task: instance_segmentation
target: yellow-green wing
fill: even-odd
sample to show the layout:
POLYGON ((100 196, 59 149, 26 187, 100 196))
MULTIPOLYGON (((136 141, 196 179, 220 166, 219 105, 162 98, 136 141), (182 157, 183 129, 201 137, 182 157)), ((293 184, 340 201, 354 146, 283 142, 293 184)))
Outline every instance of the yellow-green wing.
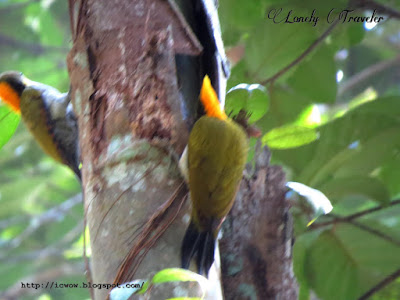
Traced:
POLYGON ((27 127, 43 150, 50 156, 57 161, 64 163, 57 146, 54 141, 53 134, 53 126, 49 110, 42 97, 41 91, 30 88, 26 88, 21 97, 21 115, 24 122, 27 127))
POLYGON ((238 186, 241 180, 243 171, 247 157, 248 143, 246 135, 243 129, 233 121, 229 120, 221 120, 214 118, 204 116, 197 121, 192 130, 189 139, 188 147, 189 171, 189 182, 190 194, 193 204, 194 218, 199 219, 200 227, 204 222, 201 220, 210 218, 217 219, 221 219, 225 217, 229 211, 233 203, 238 186))

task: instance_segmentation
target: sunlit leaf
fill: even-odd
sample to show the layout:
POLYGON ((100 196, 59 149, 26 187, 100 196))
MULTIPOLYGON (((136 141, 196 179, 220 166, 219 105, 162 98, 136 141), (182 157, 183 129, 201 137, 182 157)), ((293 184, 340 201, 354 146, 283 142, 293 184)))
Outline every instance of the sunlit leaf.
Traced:
POLYGON ((308 98, 301 95, 296 94, 292 89, 285 88, 281 86, 276 85, 269 93, 269 106, 268 111, 261 119, 257 121, 257 124, 262 130, 265 133, 274 128, 279 127, 296 122, 303 112, 307 108, 312 105, 312 101, 308 98))
POLYGON ((4 105, 0 105, 0 149, 4 146, 13 135, 19 123, 20 119, 20 115, 11 111, 8 107, 4 105))
POLYGON ((229 90, 227 94, 225 110, 228 114, 233 115, 237 115, 240 110, 244 110, 250 115, 249 122, 252 123, 258 120, 263 116, 264 116, 268 109, 269 101, 268 96, 263 86, 256 84, 239 84, 229 90))
POLYGON ((400 101, 399 97, 387 97, 368 102, 358 106, 343 116, 318 128, 319 139, 309 144, 296 149, 274 152, 275 156, 289 164, 298 174, 297 181, 316 187, 321 184, 336 172, 336 176, 347 176, 351 174, 364 174, 372 171, 391 156, 396 154, 400 138, 400 101))
POLYGON ((198 275, 198 274, 188 270, 177 268, 168 268, 170 269, 165 269, 160 271, 156 274, 154 276, 152 280, 152 283, 157 284, 168 282, 180 281, 182 282, 191 281, 195 281, 197 282, 206 284, 207 280, 202 276, 198 275))
POLYGON ((262 142, 267 145, 271 148, 281 149, 298 147, 312 142, 318 138, 318 133, 315 128, 303 127, 295 125, 289 125, 273 129, 267 133, 262 137, 262 142))
POLYGON ((322 120, 320 111, 317 105, 311 105, 305 109, 299 116, 295 123, 297 125, 307 127, 316 127, 321 124, 322 120))

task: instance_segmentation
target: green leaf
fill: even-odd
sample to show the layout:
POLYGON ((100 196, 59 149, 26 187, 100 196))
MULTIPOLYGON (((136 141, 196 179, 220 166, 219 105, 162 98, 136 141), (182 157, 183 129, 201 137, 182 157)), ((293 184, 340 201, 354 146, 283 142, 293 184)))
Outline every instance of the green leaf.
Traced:
POLYGON ((398 116, 400 112, 400 97, 387 97, 365 103, 357 107, 340 118, 334 120, 318 128, 320 136, 318 140, 294 150, 288 150, 272 153, 275 157, 286 163, 297 172, 295 180, 311 186, 317 187, 334 175, 342 167, 348 169, 346 174, 341 171, 340 176, 352 174, 365 174, 366 171, 370 172, 391 155, 395 155, 400 135, 400 120, 398 116))
POLYGON ((321 117, 321 113, 317 105, 311 105, 309 106, 303 110, 297 119, 294 123, 294 124, 305 127, 316 127, 320 125, 322 121, 321 117))
POLYGON ((13 135, 15 132, 18 125, 20 121, 20 115, 12 111, 11 109, 4 105, 0 105, 0 149, 4 146, 13 135))
POLYGON ((299 300, 309 300, 309 291, 310 289, 307 276, 306 275, 306 264, 307 252, 311 246, 318 237, 325 229, 320 229, 318 230, 314 230, 301 235, 297 237, 293 248, 293 270, 296 276, 296 278, 300 286, 299 300))
POLYGON ((399 242, 400 232, 400 226, 399 209, 392 208, 386 211, 388 212, 384 214, 389 216, 389 218, 385 220, 385 217, 383 214, 375 217, 375 218, 364 217, 359 219, 359 223, 369 227, 378 232, 384 233, 387 236, 393 238, 399 242), (389 213, 389 212, 393 211, 393 213, 389 213), (394 215, 395 212, 398 215, 394 215))
POLYGON ((353 46, 360 43, 364 39, 365 35, 364 23, 360 22, 361 23, 342 23, 338 25, 336 29, 332 33, 332 39, 331 37, 332 42, 336 47, 336 49, 341 49, 347 47, 353 46))
POLYGON ((264 11, 261 1, 252 2, 254 1, 245 2, 238 0, 219 0, 219 14, 221 21, 221 23, 225 25, 225 30, 229 30, 229 27, 235 27, 239 29, 247 29, 251 28, 260 20, 264 17, 264 11))
POLYGON ((273 129, 263 136, 262 140, 263 144, 267 145, 271 148, 281 149, 298 147, 312 142, 318 138, 318 133, 316 129, 307 127, 302 127, 295 125, 288 125, 273 129))
POLYGON ((307 279, 310 285, 320 298, 329 300, 344 299, 355 299, 361 295, 384 278, 396 270, 400 264, 400 258, 398 254, 400 247, 369 232, 350 225, 337 224, 331 231, 326 231, 321 234, 307 250, 305 266, 304 266, 307 279))
POLYGON ((334 60, 334 51, 326 46, 321 48, 307 60, 300 64, 296 71, 288 80, 289 85, 297 92, 302 95, 310 98, 313 102, 320 103, 333 103, 336 98, 337 85, 336 80, 336 66, 334 60))
POLYGON ((393 127, 382 131, 377 135, 369 139, 357 147, 356 151, 346 164, 335 173, 336 176, 344 177, 345 176, 353 176, 357 175, 368 174, 373 171, 385 161, 387 157, 391 157, 393 153, 400 145, 400 127, 393 127))
POLYGON ((400 247, 389 241, 381 238, 379 236, 349 225, 342 225, 335 228, 335 233, 340 239, 343 244, 347 246, 348 253, 356 263, 358 269, 362 292, 365 292, 382 280, 387 276, 399 268, 400 264, 400 258, 398 254, 400 247))
POLYGON ((362 144, 358 141, 351 144, 336 154, 331 157, 325 162, 318 166, 316 170, 310 168, 305 170, 304 171, 303 175, 308 171, 311 177, 302 178, 304 182, 308 183, 312 186, 318 187, 332 176, 341 177, 345 177, 368 174, 378 167, 381 163, 400 142, 400 128, 390 128, 366 141, 362 144))
POLYGON ((260 85, 256 84, 244 84, 242 83, 230 89, 227 94, 225 110, 228 115, 237 115, 240 110, 244 110, 250 114, 249 122, 252 123, 258 120, 265 115, 268 109, 269 100, 264 87, 260 85))
POLYGON ((348 176, 350 177, 336 178, 331 180, 326 183, 319 188, 329 199, 334 202, 338 200, 342 197, 353 195, 362 195, 368 199, 373 200, 383 205, 389 204, 390 198, 389 192, 385 185, 379 180, 375 178, 364 176, 348 176))
POLYGON ((382 164, 378 174, 378 176, 385 184, 390 192, 391 197, 397 197, 400 193, 400 186, 399 182, 400 174, 400 153, 396 152, 393 156, 387 158, 383 164, 382 164))
POLYGON ((243 36, 253 31, 253 27, 263 19, 264 15, 264 6, 261 1, 244 2, 240 0, 220 0, 218 12, 221 24, 221 29, 225 46, 232 46, 237 44, 243 36))
POLYGON ((309 249, 308 248, 305 266, 305 272, 311 287, 317 294, 321 298, 325 300, 350 299, 355 299, 360 289, 357 278, 358 273, 356 264, 349 255, 345 245, 341 244, 337 237, 331 232, 325 231, 319 237, 309 249))
POLYGON ((195 281, 200 283, 206 283, 207 281, 204 277, 198 274, 188 270, 177 268, 169 268, 160 271, 154 275, 153 280, 152 278, 152 283, 157 284, 158 284, 166 282, 173 282, 178 281, 182 282, 191 281, 195 281))
POLYGON ((276 127, 280 127, 289 123, 295 122, 304 111, 306 109, 312 104, 311 100, 308 98, 297 94, 291 89, 284 88, 276 84, 273 89, 270 90, 269 101, 269 108, 267 113, 258 121, 257 120, 257 125, 261 128, 264 133, 276 127))
MULTIPOLYGON (((246 45, 245 61, 250 73, 250 77, 255 81, 262 81, 270 77, 288 65, 310 46, 315 39, 317 32, 310 24, 304 24, 300 23, 294 24, 275 24, 270 20, 263 20, 255 28, 250 36, 246 45)), ((295 66, 292 71, 297 67, 295 66)))
POLYGON ((359 43, 364 39, 366 31, 364 28, 364 24, 362 23, 349 23, 348 26, 347 32, 349 45, 352 46, 353 46, 359 43))
POLYGON ((188 270, 177 268, 169 268, 160 271, 156 273, 152 279, 152 284, 159 284, 169 282, 185 282, 189 281, 198 283, 203 293, 204 294, 207 289, 208 284, 208 280, 204 277, 198 274, 188 270))

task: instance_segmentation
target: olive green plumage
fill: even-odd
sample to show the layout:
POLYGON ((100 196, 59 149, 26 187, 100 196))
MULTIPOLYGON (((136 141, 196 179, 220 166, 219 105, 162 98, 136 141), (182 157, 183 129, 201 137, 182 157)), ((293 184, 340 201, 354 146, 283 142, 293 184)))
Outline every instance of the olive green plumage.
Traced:
POLYGON ((197 264, 200 274, 207 273, 214 259, 214 253, 215 241, 222 223, 232 206, 241 180, 247 157, 248 147, 248 142, 246 134, 242 127, 230 119, 222 120, 214 117, 202 116, 195 124, 190 134, 188 145, 188 151, 189 187, 192 206, 191 222, 184 238, 182 246, 182 266, 188 269, 192 257, 197 253, 197 264))
POLYGON ((81 179, 81 173, 79 168, 80 160, 80 156, 78 136, 78 126, 77 122, 68 93, 61 93, 53 87, 29 80, 18 72, 5 72, 0 75, 0 83, 7 83, 17 94, 20 100, 19 107, 22 119, 25 124, 43 150, 50 156, 57 161, 66 165, 72 169, 77 176, 81 179))

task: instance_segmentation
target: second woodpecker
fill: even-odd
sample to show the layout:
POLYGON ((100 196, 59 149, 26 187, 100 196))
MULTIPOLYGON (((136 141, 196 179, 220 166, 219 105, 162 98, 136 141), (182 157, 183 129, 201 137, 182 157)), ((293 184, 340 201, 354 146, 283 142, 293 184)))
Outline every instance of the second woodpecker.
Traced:
POLYGON ((222 223, 232 207, 242 176, 247 158, 248 148, 248 140, 245 130, 233 120, 227 117, 220 105, 215 92, 207 75, 204 80, 200 95, 200 99, 207 115, 201 117, 195 124, 190 134, 187 150, 187 177, 192 205, 191 221, 184 237, 181 250, 182 268, 189 268, 191 260, 195 256, 199 273, 207 275, 214 260, 214 255, 216 239, 222 223))
POLYGON ((66 165, 81 179, 81 173, 79 168, 80 162, 80 157, 78 137, 78 127, 76 118, 74 114, 68 93, 61 93, 56 89, 50 86, 27 79, 21 72, 10 71, 0 74, 0 99, 4 102, 14 111, 21 114, 22 119, 27 127, 43 150, 50 156, 57 161, 66 165))

